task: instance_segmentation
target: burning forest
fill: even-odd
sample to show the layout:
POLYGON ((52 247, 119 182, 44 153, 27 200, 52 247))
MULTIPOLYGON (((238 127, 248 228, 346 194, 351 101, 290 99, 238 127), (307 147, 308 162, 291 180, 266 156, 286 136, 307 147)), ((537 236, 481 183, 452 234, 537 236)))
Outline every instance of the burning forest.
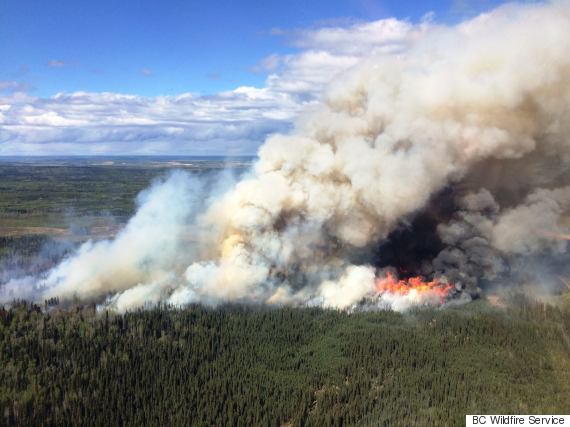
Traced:
POLYGON ((508 5, 451 27, 430 23, 402 53, 373 55, 333 80, 319 107, 304 112, 291 133, 272 135, 260 149, 253 169, 242 179, 208 190, 199 179, 177 171, 138 196, 138 211, 114 239, 87 242, 52 269, 38 276, 8 279, 0 288, 0 301, 7 302, 19 297, 42 301, 54 297, 96 302, 117 312, 160 303, 182 306, 197 302, 209 305, 232 302, 356 309, 391 309, 402 311, 416 305, 439 305, 467 302, 495 288, 514 288, 537 294, 555 293, 566 286, 559 278, 569 276, 567 219, 570 203, 570 2, 559 1, 536 5, 508 5))

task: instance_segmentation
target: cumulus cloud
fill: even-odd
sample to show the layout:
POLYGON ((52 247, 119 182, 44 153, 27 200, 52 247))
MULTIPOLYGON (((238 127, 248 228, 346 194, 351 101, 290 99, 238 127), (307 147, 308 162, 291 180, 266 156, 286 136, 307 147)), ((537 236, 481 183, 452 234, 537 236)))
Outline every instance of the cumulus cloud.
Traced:
POLYGON ((298 29, 288 33, 283 30, 271 33, 275 35, 289 36, 294 46, 301 49, 299 53, 287 55, 273 54, 265 58, 257 65, 256 70, 263 70, 271 72, 267 80, 267 85, 271 90, 294 94, 303 99, 310 97, 317 98, 334 78, 355 65, 364 58, 385 54, 398 54, 406 52, 420 37, 435 26, 427 18, 416 24, 407 21, 389 18, 370 22, 346 23, 342 25, 331 25, 308 29, 298 29))
POLYGON ((49 98, 39 98, 21 93, 0 97, 0 120, 3 130, 0 136, 0 153, 38 153, 45 154, 53 152, 80 153, 158 153, 162 152, 191 153, 201 152, 214 153, 252 153, 264 136, 273 131, 285 129, 288 121, 294 117, 299 107, 298 103, 280 94, 271 93, 267 90, 241 86, 235 90, 210 96, 196 96, 188 94, 150 98, 139 96, 110 93, 94 93, 78 92, 67 94, 61 93, 49 98))
MULTIPOLYGON (((203 96, 187 93, 171 96, 146 97, 119 93, 92 93, 86 92, 60 93, 50 97, 36 97, 26 93, 26 87, 14 82, 0 82, 0 154, 119 154, 126 153, 153 154, 158 153, 253 154, 269 134, 287 130, 295 117, 302 111, 315 105, 329 82, 339 74, 353 66, 363 57, 375 53, 391 53, 404 51, 430 26, 425 23, 414 24, 394 19, 386 19, 373 22, 339 24, 293 31, 294 44, 298 49, 298 53, 287 55, 272 54, 261 61, 254 69, 269 74, 264 87, 239 87, 234 90, 203 96)), ((66 61, 51 59, 47 65, 56 68, 68 65, 66 61)), ((146 68, 140 70, 142 75, 152 76, 153 70, 146 68)), ((272 33, 287 33, 280 30, 272 33)))
POLYGON ((327 27, 314 30, 302 30, 297 33, 295 44, 300 48, 332 52, 338 55, 367 56, 377 52, 394 53, 403 51, 430 26, 428 20, 416 25, 409 22, 391 18, 370 22, 358 23, 345 27, 327 27))

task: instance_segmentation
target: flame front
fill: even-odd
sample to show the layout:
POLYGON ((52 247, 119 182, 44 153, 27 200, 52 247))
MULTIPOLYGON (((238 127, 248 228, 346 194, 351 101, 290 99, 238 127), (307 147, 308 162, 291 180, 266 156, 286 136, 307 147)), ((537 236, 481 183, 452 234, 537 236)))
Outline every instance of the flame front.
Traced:
POLYGON ((435 279, 431 281, 426 281, 420 276, 413 277, 403 280, 397 279, 392 273, 387 272, 385 278, 376 278, 376 291, 379 296, 391 299, 396 299, 401 298, 407 300, 411 305, 428 304, 434 305, 443 303, 453 288, 453 285, 435 279))

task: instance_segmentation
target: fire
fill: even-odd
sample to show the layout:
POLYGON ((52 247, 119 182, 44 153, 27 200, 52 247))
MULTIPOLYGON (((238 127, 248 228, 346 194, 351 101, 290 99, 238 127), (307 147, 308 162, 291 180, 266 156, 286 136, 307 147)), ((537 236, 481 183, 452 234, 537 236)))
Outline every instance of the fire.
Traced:
POLYGON ((425 300, 432 300, 437 299, 441 305, 444 301, 454 286, 436 279, 432 281, 425 281, 421 276, 412 277, 405 280, 398 280, 392 273, 388 272, 385 277, 376 279, 376 290, 377 294, 382 295, 388 294, 394 296, 409 297, 418 300, 419 303, 425 300))

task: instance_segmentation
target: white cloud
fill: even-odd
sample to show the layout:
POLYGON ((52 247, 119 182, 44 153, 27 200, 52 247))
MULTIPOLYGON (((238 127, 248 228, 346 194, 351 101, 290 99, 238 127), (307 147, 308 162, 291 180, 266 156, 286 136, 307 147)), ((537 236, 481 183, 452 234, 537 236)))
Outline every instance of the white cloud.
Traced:
POLYGON ((205 152, 214 153, 253 153, 266 134, 276 130, 282 130, 296 113, 300 105, 289 97, 267 92, 265 89, 239 88, 234 91, 211 96, 196 97, 189 94, 149 98, 138 96, 110 93, 84 93, 58 94, 49 98, 38 98, 20 93, 0 98, 0 124, 2 128, 0 135, 0 154, 98 153, 106 151, 110 153, 149 153, 156 152, 179 153, 205 152))
POLYGON ((433 15, 427 15, 421 23, 417 24, 391 18, 369 22, 349 23, 345 25, 329 26, 307 30, 303 29, 294 31, 292 35, 294 45, 301 49, 300 53, 289 55, 273 54, 262 60, 257 66, 257 70, 264 70, 272 72, 267 81, 267 86, 273 90, 300 94, 306 99, 307 95, 318 96, 324 88, 335 76, 353 66, 365 57, 387 54, 391 55, 405 53, 413 44, 434 27, 430 20, 433 15))
POLYGON ((391 53, 402 51, 415 39, 421 35, 423 31, 430 26, 426 23, 415 25, 405 21, 390 18, 376 21, 354 24, 348 27, 326 27, 315 30, 299 31, 295 44, 300 48, 322 50, 340 55, 365 56, 378 52, 391 53))
MULTIPOLYGON (((299 53, 286 55, 273 54, 261 61, 256 69, 271 72, 263 88, 241 86, 234 90, 206 96, 185 93, 174 96, 147 97, 116 93, 93 93, 85 92, 61 93, 46 98, 30 96, 19 82, 0 82, 0 154, 85 154, 158 153, 253 154, 269 133, 285 130, 302 110, 316 103, 327 84, 338 74, 353 66, 365 56, 403 52, 432 25, 426 23, 414 24, 394 19, 387 19, 373 22, 349 24, 294 31, 294 45, 299 48, 299 53)), ((67 65, 64 61, 50 60, 47 66, 60 67, 67 65)), ((141 74, 152 75, 151 69, 142 69, 141 74)))

